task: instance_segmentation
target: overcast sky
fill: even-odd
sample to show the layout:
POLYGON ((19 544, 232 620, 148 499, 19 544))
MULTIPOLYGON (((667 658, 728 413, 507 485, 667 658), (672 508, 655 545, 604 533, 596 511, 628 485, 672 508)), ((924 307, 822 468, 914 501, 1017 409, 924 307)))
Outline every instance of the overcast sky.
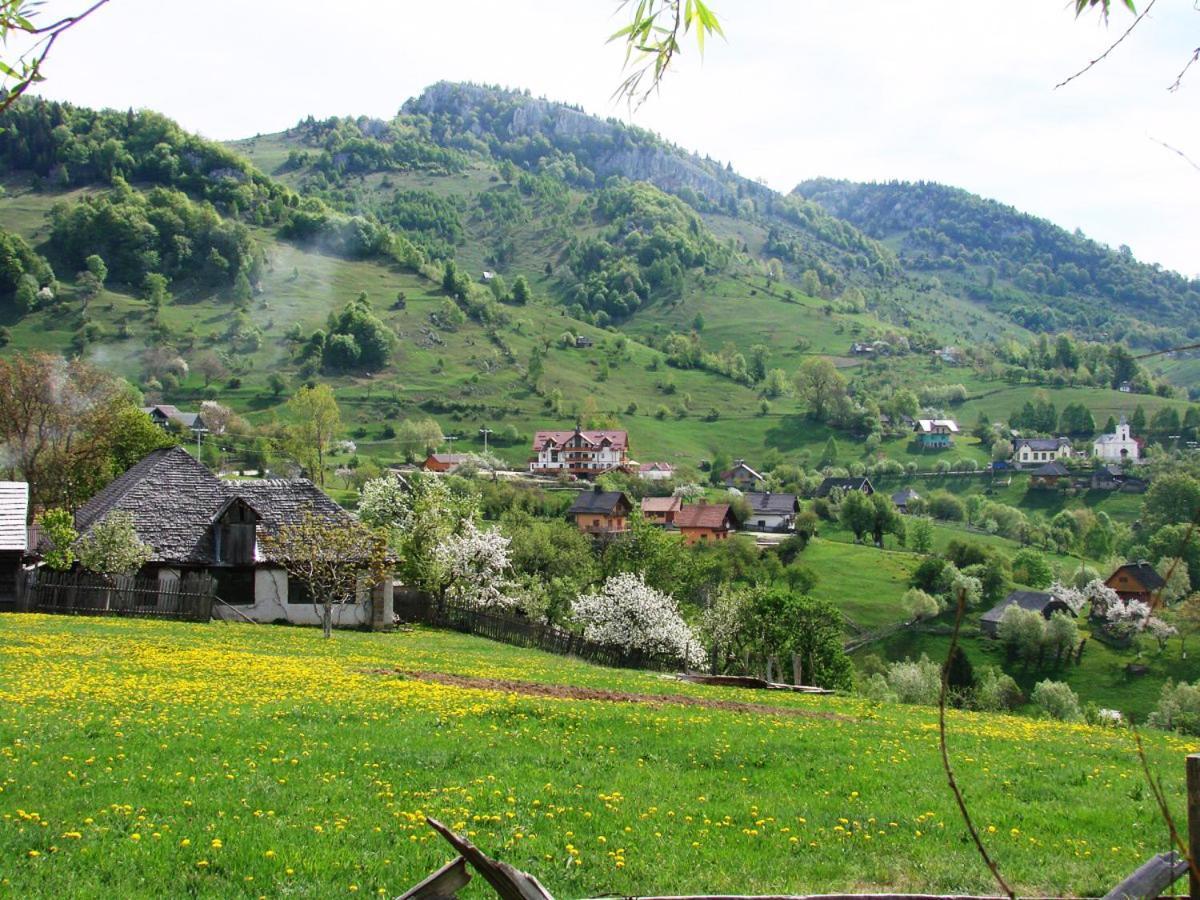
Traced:
MULTIPOLYGON (((451 2, 340 0, 113 0, 57 44, 38 93, 84 105, 154 108, 211 138, 228 139, 281 130, 308 114, 393 116, 403 101, 437 80, 467 80, 517 87, 655 130, 673 142, 732 163, 736 170, 785 192, 805 178, 824 176, 861 180, 926 179, 960 186, 1084 232, 1111 245, 1128 244, 1140 258, 1200 275, 1200 172, 1155 141, 1166 142, 1200 161, 1200 65, 1173 95, 1166 90, 1200 40, 1200 14, 1189 0, 1161 0, 1127 41, 1084 77, 1057 91, 1054 85, 1103 51, 1133 19, 1121 8, 1106 31, 1095 15, 1076 22, 1069 0, 709 0, 725 26, 727 42, 712 41, 701 63, 692 46, 660 94, 632 113, 610 97, 620 78, 622 51, 604 40, 622 24, 614 0, 462 0, 451 2)), ((78 10, 85 1, 48 0, 45 16, 78 10)))

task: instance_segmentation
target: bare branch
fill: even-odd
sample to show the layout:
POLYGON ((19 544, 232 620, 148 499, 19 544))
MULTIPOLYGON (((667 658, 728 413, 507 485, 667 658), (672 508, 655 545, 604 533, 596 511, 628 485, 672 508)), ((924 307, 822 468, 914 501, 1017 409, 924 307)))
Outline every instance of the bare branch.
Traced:
POLYGON ((1155 4, 1156 0, 1150 0, 1145 9, 1137 17, 1127 30, 1099 56, 1091 61, 1084 67, 1055 86, 1055 91, 1083 75, 1106 58, 1123 42, 1151 11, 1155 4))
POLYGON ((1181 157, 1185 162, 1198 171, 1200 171, 1200 164, 1190 158, 1182 151, 1158 139, 1151 137, 1150 139, 1161 146, 1181 157))
POLYGON ((1183 78, 1192 65, 1200 60, 1200 46, 1194 52, 1178 75, 1173 83, 1168 87, 1168 91, 1175 92, 1179 90, 1181 86, 1183 78))
POLYGON ((958 645, 961 626, 966 606, 966 591, 961 589, 958 591, 956 617, 946 662, 943 667, 939 703, 939 742, 943 767, 950 787, 967 828, 976 848, 1002 891, 1012 900, 1016 900, 1016 895, 1001 875, 997 864, 990 856, 984 846, 967 808, 964 798, 957 784, 949 759, 946 735, 945 716, 947 697, 949 690, 949 677, 950 665, 958 645))
POLYGON ((98 0, 94 4, 78 15, 66 17, 46 26, 34 27, 25 20, 4 23, 13 30, 33 36, 43 35, 42 40, 37 42, 16 61, 20 64, 20 72, 0 62, 0 71, 17 79, 13 86, 0 99, 0 114, 7 109, 35 83, 44 79, 41 69, 57 39, 69 29, 85 19, 98 9, 107 4, 110 0, 98 0), (40 46, 40 50, 30 63, 26 61, 30 54, 34 53, 40 46))

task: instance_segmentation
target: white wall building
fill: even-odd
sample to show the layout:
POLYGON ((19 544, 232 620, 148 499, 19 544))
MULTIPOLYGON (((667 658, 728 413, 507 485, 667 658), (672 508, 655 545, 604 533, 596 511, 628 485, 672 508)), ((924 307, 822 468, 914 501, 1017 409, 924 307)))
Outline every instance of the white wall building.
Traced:
POLYGON ((1139 457, 1139 446, 1130 434, 1130 426, 1123 414, 1115 432, 1111 434, 1104 434, 1098 437, 1094 443, 1093 454, 1095 458, 1108 462, 1136 461, 1139 457))

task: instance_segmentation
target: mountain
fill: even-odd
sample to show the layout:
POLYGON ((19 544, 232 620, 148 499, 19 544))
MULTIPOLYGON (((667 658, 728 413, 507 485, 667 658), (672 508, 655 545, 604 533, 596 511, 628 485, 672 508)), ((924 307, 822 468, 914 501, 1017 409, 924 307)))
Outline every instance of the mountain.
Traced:
MULTIPOLYGON (((839 449, 841 463, 909 460, 905 434, 880 435, 878 411, 913 397, 931 408, 965 396, 959 417, 1006 417, 1023 403, 1020 384, 1044 384, 1060 406, 1084 402, 1099 419, 1171 392, 1106 343, 1058 353, 1011 304, 977 293, 966 273, 933 271, 889 230, 872 231, 800 194, 784 196, 647 132, 514 90, 439 83, 405 104, 395 119, 308 118, 289 130, 218 146, 153 112, 99 111, 23 98, 0 121, 0 344, 81 354, 126 376, 150 397, 184 405, 217 396, 262 425, 270 422, 295 386, 318 379, 334 384, 359 447, 382 460, 396 457, 395 420, 432 416, 449 432, 495 427, 500 452, 520 462, 533 429, 576 419, 625 425, 639 454, 690 463, 734 453, 812 465, 833 433, 878 440, 839 449), (828 420, 815 423, 791 386, 792 374, 815 355, 835 362, 849 388, 828 420), (949 344, 970 348, 960 369, 931 362, 930 352, 949 344), (887 345, 883 358, 855 356, 850 346, 877 340, 887 345), (594 351, 576 350, 575 335, 593 338, 594 351), (1139 396, 1109 390, 1132 379, 1139 396)), ((1128 318, 1130 336, 1146 337, 1167 326, 1116 300, 1094 306, 1128 318)), ((1049 305, 1069 313, 1080 300, 1069 291, 1049 305)), ((986 450, 963 446, 961 453, 982 463, 986 450)), ((995 286, 1010 285, 1001 260, 995 286)))
POLYGON ((798 184, 792 194, 820 204, 829 214, 848 221, 895 251, 902 265, 911 272, 933 273, 944 283, 972 300, 1000 312, 1026 328, 1040 332, 1071 331, 1097 340, 1112 339, 1152 348, 1165 348, 1180 344, 1180 333, 1194 339, 1200 336, 1200 284, 1161 267, 1138 262, 1125 245, 1117 250, 1005 205, 956 188, 929 182, 856 183, 819 178, 798 184))

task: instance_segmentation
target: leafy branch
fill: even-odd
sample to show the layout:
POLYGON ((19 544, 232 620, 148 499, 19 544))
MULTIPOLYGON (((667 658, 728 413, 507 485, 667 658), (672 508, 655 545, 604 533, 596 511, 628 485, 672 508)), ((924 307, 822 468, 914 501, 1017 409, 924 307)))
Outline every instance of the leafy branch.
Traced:
POLYGON ((0 80, 14 80, 0 99, 0 112, 6 110, 33 84, 43 81, 42 67, 55 43, 60 36, 110 1, 98 0, 81 13, 63 18, 49 24, 39 26, 32 21, 45 0, 0 0, 0 46, 7 47, 10 35, 19 34, 37 38, 31 47, 10 63, 0 57, 0 80))
POLYGON ((632 105, 640 106, 650 95, 658 90, 662 80, 675 58, 681 52, 680 38, 694 31, 699 53, 703 56, 706 37, 715 34, 724 38, 724 33, 717 17, 703 0, 620 0, 619 9, 633 9, 632 21, 609 37, 609 42, 623 41, 626 48, 624 68, 631 71, 614 92, 614 99, 624 98, 632 105))

